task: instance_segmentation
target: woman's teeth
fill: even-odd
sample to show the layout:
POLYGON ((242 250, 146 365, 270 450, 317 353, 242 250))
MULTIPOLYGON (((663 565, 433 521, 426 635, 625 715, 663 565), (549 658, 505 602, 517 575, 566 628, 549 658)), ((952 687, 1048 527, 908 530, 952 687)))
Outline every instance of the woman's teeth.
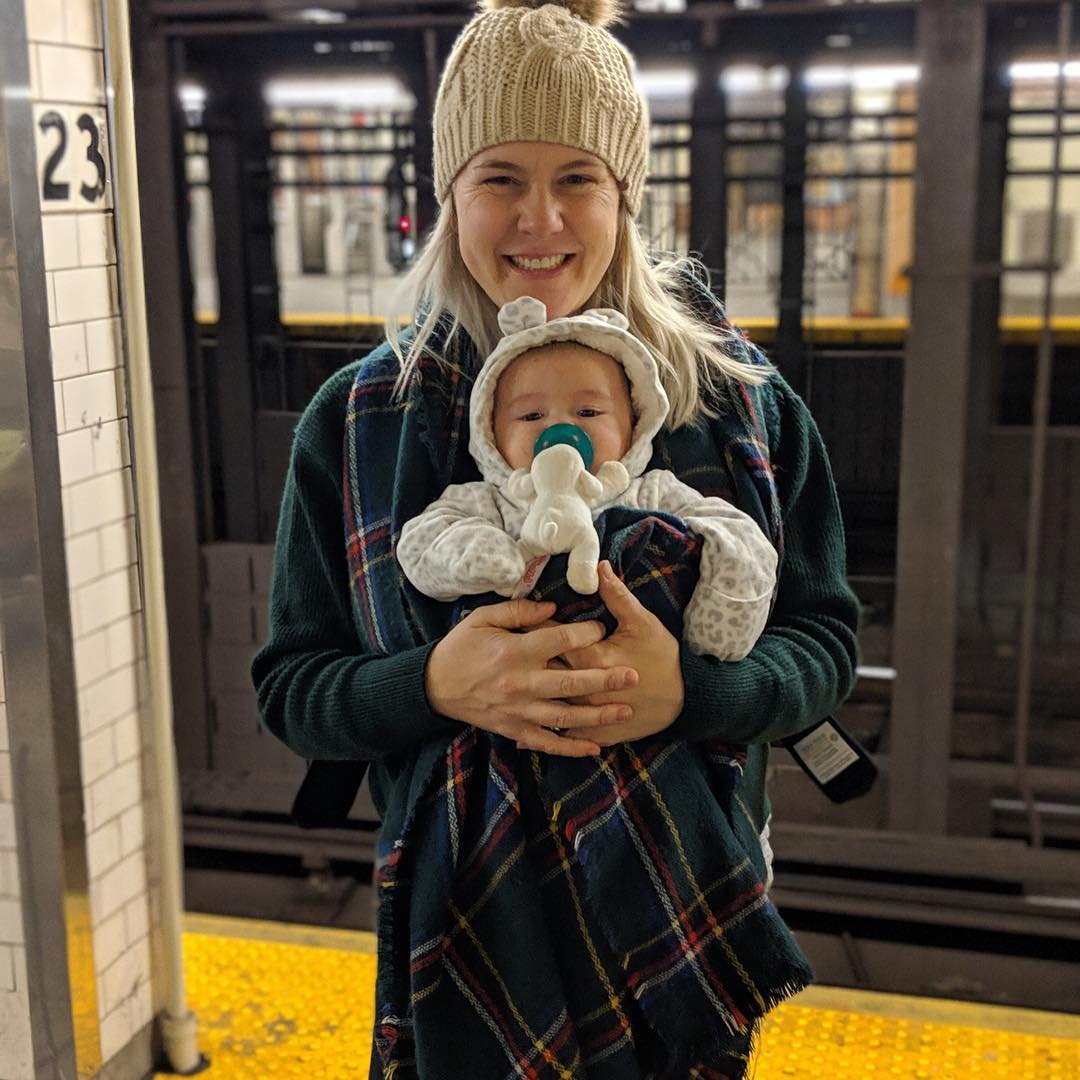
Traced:
POLYGON ((528 270, 550 270, 559 266, 570 257, 565 254, 561 254, 538 258, 530 258, 515 256, 509 256, 511 262, 517 267, 528 270))

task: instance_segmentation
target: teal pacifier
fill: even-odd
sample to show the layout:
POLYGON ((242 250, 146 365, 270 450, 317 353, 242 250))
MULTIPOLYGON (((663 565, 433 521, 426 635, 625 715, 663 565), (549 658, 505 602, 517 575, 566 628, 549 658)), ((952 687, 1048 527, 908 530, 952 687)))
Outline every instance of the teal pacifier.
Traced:
POLYGON ((578 451, 584 462, 586 470, 591 470, 594 456, 594 452, 591 440, 586 432, 575 424, 561 423, 551 426, 541 433, 534 445, 534 457, 539 455, 542 451, 556 445, 569 445, 578 451))

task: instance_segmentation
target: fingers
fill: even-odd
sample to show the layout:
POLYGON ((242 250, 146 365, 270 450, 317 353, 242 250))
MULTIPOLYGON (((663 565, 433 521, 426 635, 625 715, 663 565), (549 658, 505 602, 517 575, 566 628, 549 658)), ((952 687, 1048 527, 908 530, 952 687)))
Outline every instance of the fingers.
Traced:
POLYGON ((598 565, 599 585, 599 594, 611 614, 615 617, 621 628, 625 628, 628 623, 638 620, 647 611, 630 590, 616 575, 609 561, 605 560, 598 565))
POLYGON ((570 757, 597 756, 602 745, 610 745, 622 741, 619 732, 632 717, 632 709, 624 704, 610 704, 602 706, 570 706, 565 701, 533 704, 522 717, 525 725, 513 735, 517 748, 570 757), (577 730, 589 730, 589 736, 584 738, 577 736, 577 730), (597 736, 599 732, 603 734, 602 742, 597 736))
POLYGON ((605 637, 606 630, 602 623, 594 620, 589 622, 556 624, 538 629, 528 635, 529 645, 543 663, 555 657, 570 653, 596 644, 605 637))
POLYGON ((537 729, 520 737, 516 742, 517 749, 536 751, 557 756, 576 757, 600 756, 601 748, 595 741, 565 737, 543 729, 537 729))
POLYGON ((563 702, 539 702, 529 707, 525 714, 525 718, 539 727, 556 729, 573 733, 577 729, 623 725, 631 719, 633 714, 631 707, 621 703, 613 703, 600 706, 573 706, 563 702))
POLYGON ((638 672, 631 667, 622 667, 591 669, 576 669, 565 667, 536 672, 531 682, 531 687, 537 698, 550 699, 563 699, 578 698, 608 692, 613 693, 638 686, 639 679, 638 672))
POLYGON ((630 741, 626 732, 616 727, 606 726, 599 726, 595 728, 580 729, 575 732, 572 740, 565 740, 595 743, 602 748, 610 746, 623 741, 630 741))
POLYGON ((488 605, 475 609, 469 617, 478 625, 483 625, 505 629, 518 629, 535 626, 550 619, 556 609, 556 604, 550 601, 536 602, 523 599, 516 599, 501 603, 488 605))

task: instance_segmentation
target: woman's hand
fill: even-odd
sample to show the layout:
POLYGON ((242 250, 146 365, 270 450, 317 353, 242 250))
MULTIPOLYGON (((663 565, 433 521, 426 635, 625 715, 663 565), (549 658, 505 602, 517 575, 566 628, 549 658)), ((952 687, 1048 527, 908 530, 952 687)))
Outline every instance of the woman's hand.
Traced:
POLYGON ((597 755, 601 748, 596 737, 578 738, 580 729, 612 735, 605 742, 618 742, 633 713, 626 690, 638 684, 637 670, 617 660, 592 669, 583 661, 571 668, 548 668, 548 662, 559 655, 583 656, 582 652, 600 643, 605 630, 598 621, 537 627, 554 613, 555 604, 518 600, 477 608, 451 630, 431 651, 425 672, 425 690, 433 711, 516 741, 519 747, 567 756, 597 755), (603 701, 587 702, 582 699, 601 694, 603 701), (566 730, 566 736, 555 733, 552 728, 566 730), (514 632, 532 628, 530 633, 514 632))
MULTIPOLYGON (((599 595, 619 625, 606 639, 562 655, 561 660, 572 670, 604 668, 611 670, 633 669, 642 675, 636 687, 617 695, 618 701, 632 705, 634 717, 626 723, 615 727, 578 728, 574 734, 577 739, 591 739, 601 746, 638 739, 660 732, 670 726, 682 711, 684 700, 684 686, 681 670, 679 641, 666 629, 659 619, 645 608, 613 571, 608 561, 599 564, 599 595)), ((616 695, 600 692, 572 698, 573 703, 602 706, 613 700, 616 695)))

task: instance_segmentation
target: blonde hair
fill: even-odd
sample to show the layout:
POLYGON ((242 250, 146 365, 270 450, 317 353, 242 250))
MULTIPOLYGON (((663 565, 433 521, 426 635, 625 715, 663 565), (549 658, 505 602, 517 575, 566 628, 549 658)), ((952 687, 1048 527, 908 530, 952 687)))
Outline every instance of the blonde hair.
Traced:
MULTIPOLYGON (((658 364, 662 384, 671 404, 665 426, 672 430, 716 413, 707 402, 716 399, 729 380, 755 385, 766 381, 773 369, 769 364, 751 364, 737 357, 746 349, 735 331, 708 325, 684 300, 687 278, 702 275, 701 264, 685 257, 665 256, 653 262, 633 220, 623 203, 613 258, 588 306, 610 307, 626 315, 632 332, 648 347, 658 364)), ((467 269, 460 253, 452 200, 442 207, 428 239, 397 293, 387 319, 389 341, 402 366, 395 392, 402 395, 416 374, 419 361, 426 354, 444 368, 460 370, 452 355, 462 335, 469 337, 482 358, 490 354, 502 335, 497 322, 497 308, 467 269), (414 325, 415 333, 404 351, 397 335, 391 329, 404 323, 414 325), (442 328, 441 346, 451 351, 450 357, 428 346, 433 333, 442 328)))

